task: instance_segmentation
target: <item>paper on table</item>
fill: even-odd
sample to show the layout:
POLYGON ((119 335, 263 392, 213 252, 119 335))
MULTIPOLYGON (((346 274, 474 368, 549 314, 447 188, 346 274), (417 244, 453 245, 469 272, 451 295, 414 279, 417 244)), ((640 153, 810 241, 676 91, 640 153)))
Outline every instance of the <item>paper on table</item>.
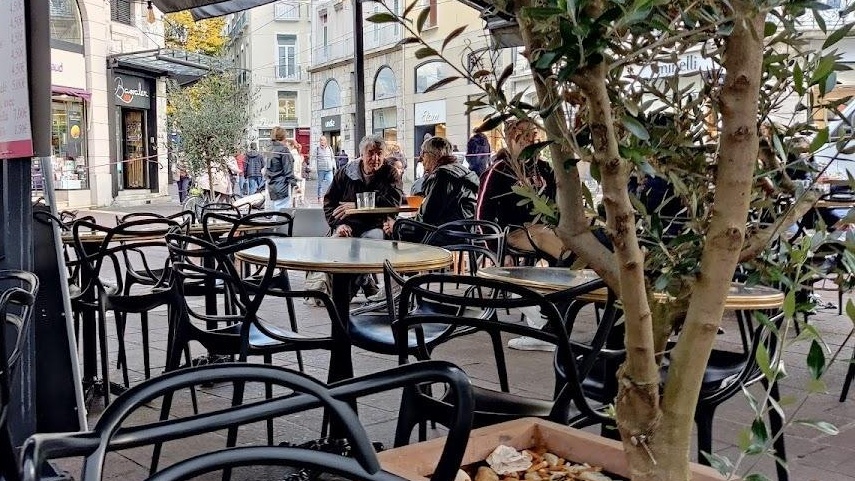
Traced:
POLYGON ((500 475, 527 470, 532 464, 532 456, 526 452, 521 452, 512 447, 504 445, 500 445, 485 459, 488 464, 496 473, 500 475))

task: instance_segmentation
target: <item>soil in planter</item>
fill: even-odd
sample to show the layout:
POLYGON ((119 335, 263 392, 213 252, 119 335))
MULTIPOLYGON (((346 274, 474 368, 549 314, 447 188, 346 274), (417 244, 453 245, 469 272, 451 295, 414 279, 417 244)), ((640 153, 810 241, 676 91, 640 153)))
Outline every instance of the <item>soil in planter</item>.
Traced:
MULTIPOLYGON (((549 452, 544 448, 536 448, 522 451, 532 455, 532 465, 527 469, 518 471, 508 474, 499 475, 494 472, 485 460, 462 467, 461 470, 467 474, 472 481, 620 481, 629 481, 628 478, 604 471, 598 467, 585 464, 578 464, 571 460, 566 460, 549 452)), ((455 481, 461 481, 461 477, 459 476, 455 481)))

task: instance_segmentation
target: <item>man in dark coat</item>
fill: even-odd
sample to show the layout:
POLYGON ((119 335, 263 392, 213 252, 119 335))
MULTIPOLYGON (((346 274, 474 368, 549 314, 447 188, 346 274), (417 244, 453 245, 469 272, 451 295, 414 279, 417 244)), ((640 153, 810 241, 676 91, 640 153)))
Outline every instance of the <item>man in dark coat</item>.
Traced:
POLYGON ((355 201, 358 193, 375 191, 375 207, 399 207, 404 194, 396 187, 394 169, 383 161, 385 142, 383 138, 377 135, 371 135, 365 137, 360 143, 361 156, 358 162, 351 162, 337 172, 324 198, 324 210, 327 221, 331 228, 334 236, 347 237, 356 237, 383 238, 382 226, 387 216, 364 214, 347 216, 345 211, 356 207, 355 201))
POLYGON ((489 142, 485 134, 476 131, 470 138, 467 143, 466 159, 469 165, 470 170, 474 172, 480 177, 488 167, 490 158, 491 150, 489 142))

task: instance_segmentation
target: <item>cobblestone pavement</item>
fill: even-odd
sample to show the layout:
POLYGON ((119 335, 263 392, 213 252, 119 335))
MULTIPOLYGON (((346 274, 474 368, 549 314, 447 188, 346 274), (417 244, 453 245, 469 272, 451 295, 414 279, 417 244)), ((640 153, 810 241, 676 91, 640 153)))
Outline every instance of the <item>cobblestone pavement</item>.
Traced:
MULTIPOLYGON (((855 341, 851 339, 840 355, 842 360, 831 366, 826 377, 829 392, 811 395, 797 413, 793 412, 807 394, 806 386, 810 376, 805 361, 809 346, 806 342, 798 342, 790 335, 784 358, 788 375, 781 383, 782 395, 799 401, 784 407, 789 419, 813 419, 831 422, 840 429, 840 435, 830 436, 803 425, 791 425, 786 432, 787 451, 792 481, 838 481, 855 480, 855 387, 844 404, 837 401, 855 341)), ((507 351, 510 374, 521 391, 536 397, 548 397, 552 391, 552 370, 549 353, 507 351)), ((717 409, 714 430, 714 451, 735 460, 738 454, 738 433, 753 420, 745 397, 738 395, 717 409)), ((398 393, 362 399, 358 405, 360 418, 373 440, 391 447, 400 398, 398 393)), ((492 353, 485 339, 476 335, 464 337, 452 348, 442 350, 442 354, 463 367, 476 383, 496 384, 492 369, 492 353)), ((105 480, 123 480, 145 477, 151 449, 138 448, 110 455, 105 480)), ((318 437, 321 422, 319 412, 303 414, 274 421, 276 441, 299 442, 318 437)), ((810 321, 824 336, 831 353, 836 352, 853 324, 846 316, 838 315, 836 306, 830 304, 819 309, 810 321)), ((165 463, 224 446, 224 433, 216 433, 188 442, 169 443, 164 451, 165 463)), ((329 323, 322 309, 297 301, 296 308, 300 331, 309 334, 328 334, 329 323)), ((163 367, 167 334, 165 311, 152 313, 150 332, 153 352, 154 373, 163 367)), ((397 359, 353 348, 354 364, 357 376, 397 365, 397 359)), ((143 378, 139 325, 129 320, 127 336, 132 382, 138 382, 143 378)), ((305 372, 320 379, 326 379, 328 354, 319 352, 304 352, 305 372)), ((93 213, 100 219, 111 219, 118 212, 150 210, 166 213, 177 211, 177 202, 141 206, 137 208, 96 209, 93 213)), ((268 298, 262 307, 262 317, 273 324, 286 325, 284 305, 268 298)), ((200 390, 202 407, 223 406, 230 401, 217 386, 200 390)), ((747 459, 741 466, 751 472, 762 472, 774 480, 774 463, 769 457, 747 459)), ((241 429, 239 439, 240 444, 265 443, 264 423, 241 429)), ((725 333, 720 338, 720 344, 738 346, 739 338, 734 319, 728 317, 724 322, 725 333)), ((134 419, 143 422, 156 420, 159 412, 159 401, 142 409, 134 419)), ((296 369, 296 358, 292 353, 274 356, 276 364, 296 369)), ((91 424, 98 419, 101 409, 97 401, 90 406, 88 417, 91 424)), ((818 291, 826 302, 836 303, 836 291, 818 291)), ((301 272, 291 272, 293 287, 300 288, 304 278, 301 272)), ((235 479, 258 479, 257 473, 237 474, 235 479)), ((588 312, 579 324, 590 329, 592 317, 588 312)), ((110 332, 111 356, 116 354, 115 334, 110 332)), ((249 390, 252 396, 263 396, 263 390, 254 388, 249 390)), ((64 462, 61 467, 72 469, 78 465, 74 462, 64 462)), ((186 402, 177 410, 186 414, 190 404, 186 402)), ((113 379, 121 379, 120 372, 114 369, 113 379)), ((759 396, 759 385, 750 389, 759 396)), ((586 328, 576 328, 579 334, 584 335, 586 328)), ((197 347, 193 354, 203 354, 197 347)), ((115 356, 111 365, 115 368, 115 356)))

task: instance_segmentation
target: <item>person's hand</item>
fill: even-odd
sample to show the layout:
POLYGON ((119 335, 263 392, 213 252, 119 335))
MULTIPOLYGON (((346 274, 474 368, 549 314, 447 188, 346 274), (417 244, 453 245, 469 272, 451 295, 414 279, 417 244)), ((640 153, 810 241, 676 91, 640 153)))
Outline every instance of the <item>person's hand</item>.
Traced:
POLYGON ((352 231, 351 227, 345 224, 340 224, 342 225, 337 226, 334 233, 335 237, 352 237, 352 231))
POLYGON ((392 233, 393 228, 395 220, 390 218, 384 221, 382 228, 385 234, 387 235, 391 235, 392 233))
POLYGON ((339 220, 345 217, 346 215, 345 211, 349 209, 353 209, 356 207, 355 202, 343 202, 333 210, 332 215, 334 219, 339 220))

